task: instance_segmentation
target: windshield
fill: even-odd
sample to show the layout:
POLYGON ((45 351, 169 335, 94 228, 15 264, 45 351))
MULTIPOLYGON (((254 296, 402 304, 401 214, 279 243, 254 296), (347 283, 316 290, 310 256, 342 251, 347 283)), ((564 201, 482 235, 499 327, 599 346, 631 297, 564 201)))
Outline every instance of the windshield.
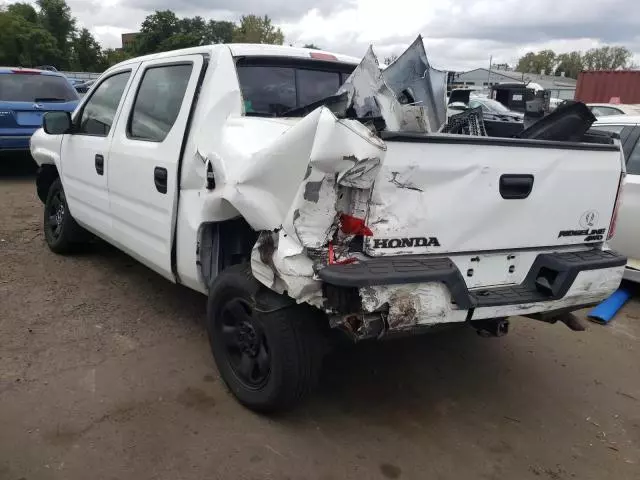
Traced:
POLYGON ((510 112, 510 110, 498 101, 490 99, 484 99, 480 100, 475 100, 479 103, 485 106, 487 110, 495 112, 510 112))
POLYGON ((246 113, 250 115, 282 116, 287 111, 307 105, 335 94, 346 78, 353 67, 348 65, 331 65, 324 68, 305 62, 298 65, 236 65, 246 113))
POLYGON ((64 102, 76 100, 79 98, 75 91, 65 78, 59 76, 36 74, 0 74, 0 101, 17 102, 64 102))

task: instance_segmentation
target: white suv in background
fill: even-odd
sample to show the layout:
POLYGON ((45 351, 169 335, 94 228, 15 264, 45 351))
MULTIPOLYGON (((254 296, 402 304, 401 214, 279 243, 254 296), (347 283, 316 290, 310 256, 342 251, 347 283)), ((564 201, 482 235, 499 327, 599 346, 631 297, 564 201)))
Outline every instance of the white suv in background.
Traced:
POLYGON ((629 115, 633 115, 635 116, 640 115, 640 105, 634 104, 623 104, 601 103, 586 104, 595 116, 599 118, 608 116, 629 115))
POLYGON ((593 129, 610 131, 619 133, 626 161, 627 174, 617 222, 616 235, 610 242, 612 248, 628 257, 628 263, 624 278, 640 283, 640 115, 617 115, 600 117, 597 122, 593 125, 593 129))

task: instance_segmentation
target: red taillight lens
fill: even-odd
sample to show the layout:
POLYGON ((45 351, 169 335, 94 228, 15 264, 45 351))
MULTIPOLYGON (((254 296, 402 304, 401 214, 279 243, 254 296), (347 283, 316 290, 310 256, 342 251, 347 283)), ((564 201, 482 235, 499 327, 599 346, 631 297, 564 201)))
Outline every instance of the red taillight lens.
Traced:
POLYGON ((624 172, 620 177, 619 185, 616 197, 615 204, 607 236, 607 241, 614 237, 616 228, 620 202, 621 202, 624 185, 624 172))
POLYGON ((38 75, 42 73, 38 70, 22 69, 13 69, 10 71, 14 74, 38 75))
POLYGON ((311 51, 310 56, 312 59, 330 61, 337 61, 337 57, 331 54, 319 52, 312 52, 311 51))
POLYGON ((340 228, 342 232, 348 235, 373 236, 373 232, 366 225, 364 219, 357 218, 347 214, 340 214, 340 228))

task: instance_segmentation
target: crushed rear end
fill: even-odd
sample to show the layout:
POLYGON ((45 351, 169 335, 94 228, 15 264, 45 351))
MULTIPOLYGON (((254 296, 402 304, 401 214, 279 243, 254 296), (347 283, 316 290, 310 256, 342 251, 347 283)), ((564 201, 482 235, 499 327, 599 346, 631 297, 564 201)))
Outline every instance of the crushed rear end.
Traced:
MULTIPOLYGON (((218 176, 211 204, 237 211, 260 234, 250 257, 254 276, 268 288, 327 312, 332 325, 359 339, 439 325, 500 318, 516 315, 558 314, 604 300, 620 283, 626 259, 608 250, 606 243, 614 217, 614 202, 622 181, 623 164, 619 143, 607 137, 588 144, 571 137, 588 129, 590 118, 568 129, 560 117, 557 138, 542 124, 524 139, 491 139, 481 135, 448 135, 437 133, 446 130, 445 74, 430 67, 420 38, 399 58, 382 72, 371 50, 337 93, 337 102, 320 106, 296 121, 263 119, 242 119, 226 142, 254 128, 274 131, 269 144, 250 153, 250 159, 218 176)), ((213 171, 222 170, 214 155, 207 156, 213 171)))

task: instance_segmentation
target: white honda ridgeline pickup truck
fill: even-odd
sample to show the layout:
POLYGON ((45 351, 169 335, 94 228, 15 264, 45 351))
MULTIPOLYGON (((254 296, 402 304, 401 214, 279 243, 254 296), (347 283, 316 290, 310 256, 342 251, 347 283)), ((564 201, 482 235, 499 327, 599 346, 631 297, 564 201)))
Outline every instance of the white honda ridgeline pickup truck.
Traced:
POLYGON ((37 192, 44 205, 44 234, 52 252, 68 254, 93 234, 111 243, 166 278, 208 295, 207 333, 220 374, 241 404, 261 412, 290 408, 311 389, 334 337, 343 335, 355 341, 418 333, 443 324, 468 324, 487 336, 507 333, 507 316, 524 316, 577 328, 569 312, 601 301, 618 288, 626 259, 609 250, 606 243, 613 233, 617 200, 624 175, 624 164, 617 136, 588 130, 594 119, 579 103, 556 111, 516 138, 489 138, 478 128, 455 134, 456 125, 472 122, 473 112, 446 119, 446 74, 430 67, 420 38, 388 68, 380 69, 371 48, 362 60, 315 50, 267 45, 213 45, 150 55, 125 61, 104 72, 73 113, 49 112, 31 141, 31 153, 39 165, 37 192))

